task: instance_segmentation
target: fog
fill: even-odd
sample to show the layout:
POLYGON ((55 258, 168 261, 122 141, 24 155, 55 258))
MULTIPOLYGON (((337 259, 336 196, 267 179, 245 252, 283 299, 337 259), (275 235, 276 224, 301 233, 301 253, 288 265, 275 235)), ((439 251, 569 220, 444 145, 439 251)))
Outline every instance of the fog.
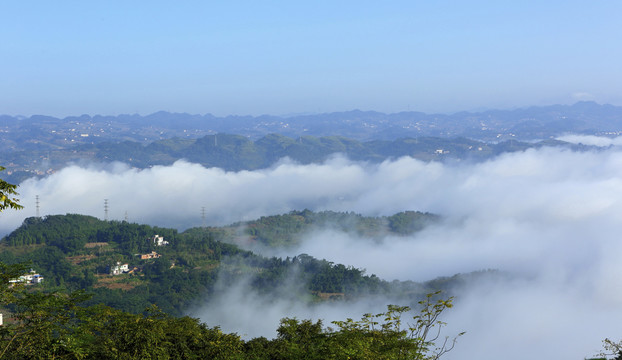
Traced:
POLYGON ((608 137, 589 135, 585 135, 569 134, 555 138, 558 140, 576 144, 581 144, 590 146, 605 147, 614 146, 618 146, 622 145, 622 137, 608 137))
MULTIPOLYGON (((266 170, 229 172, 180 161, 171 166, 137 170, 118 164, 87 167, 70 166, 44 179, 24 181, 18 189, 25 211, 3 211, 0 232, 6 233, 17 227, 26 216, 34 216, 34 196, 41 196, 41 214, 82 213, 104 218, 103 199, 109 199, 109 219, 122 219, 127 211, 129 221, 182 228, 201 225, 201 207, 205 207, 207 224, 224 224, 297 209, 352 211, 370 216, 387 215, 406 210, 426 211, 442 215, 443 221, 410 237, 387 237, 378 242, 322 228, 306 235, 300 246, 283 254, 307 253, 315 257, 362 268, 382 278, 421 281, 457 273, 493 268, 512 273, 512 280, 482 281, 457 294, 456 306, 447 313, 448 334, 468 331, 446 359, 510 359, 541 358, 580 359, 598 352, 603 338, 618 337, 622 300, 622 244, 619 237, 622 232, 622 152, 613 147, 596 152, 576 152, 551 147, 502 155, 483 163, 426 163, 407 157, 376 164, 359 163, 337 156, 319 165, 301 165, 285 160, 266 170)), ((271 302, 246 292, 241 284, 225 291, 207 307, 193 310, 204 322, 243 334, 273 336, 280 317, 289 316, 341 319, 383 304, 324 305, 310 308, 286 301, 271 302)))

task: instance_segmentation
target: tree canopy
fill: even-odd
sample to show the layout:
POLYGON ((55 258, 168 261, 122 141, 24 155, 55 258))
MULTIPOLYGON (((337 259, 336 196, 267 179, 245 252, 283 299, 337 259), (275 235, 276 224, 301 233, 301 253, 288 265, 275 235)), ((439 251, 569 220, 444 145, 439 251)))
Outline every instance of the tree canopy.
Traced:
MULTIPOLYGON (((440 329, 444 324, 437 319, 443 311, 452 306, 451 299, 438 299, 435 292, 420 302, 420 310, 407 325, 401 319, 411 308, 389 305, 386 312, 374 315, 366 314, 358 321, 350 319, 332 322, 337 328, 324 327, 321 321, 301 320, 290 318, 282 319, 275 338, 270 340, 263 337, 245 340, 235 333, 225 333, 217 327, 211 327, 191 317, 174 317, 165 313, 155 306, 150 306, 139 314, 133 314, 101 305, 84 306, 84 302, 90 295, 80 291, 70 293, 46 292, 19 287, 8 288, 3 281, 0 289, 4 295, 0 300, 0 307, 11 311, 10 318, 0 329, 0 359, 238 359, 409 359, 426 360, 436 359, 452 349, 456 338, 443 338, 435 345, 440 329)), ((0 263, 3 273, 16 275, 25 269, 24 264, 6 265, 0 263)))

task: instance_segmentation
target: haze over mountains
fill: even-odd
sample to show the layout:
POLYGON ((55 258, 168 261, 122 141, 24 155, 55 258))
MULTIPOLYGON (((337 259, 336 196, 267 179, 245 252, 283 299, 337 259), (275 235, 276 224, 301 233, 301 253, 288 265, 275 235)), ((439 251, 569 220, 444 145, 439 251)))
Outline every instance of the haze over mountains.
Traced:
POLYGON ((31 176, 49 174, 71 163, 120 161, 139 168, 157 165, 169 165, 180 159, 233 171, 266 168, 281 158, 286 157, 304 163, 324 161, 331 154, 342 153, 355 160, 379 162, 391 157, 410 156, 424 160, 465 159, 481 160, 508 151, 523 150, 530 147, 545 145, 553 138, 569 133, 587 135, 617 136, 622 125, 622 107, 585 102, 569 106, 558 105, 505 111, 493 111, 447 115, 410 112, 391 114, 358 111, 290 117, 263 116, 257 117, 230 116, 221 118, 210 115, 175 114, 160 112, 149 115, 91 116, 85 115, 61 119, 43 116, 34 116, 27 118, 0 116, 0 162, 8 169, 5 176, 10 181, 19 182, 31 176))
POLYGON ((162 111, 143 116, 137 114, 112 116, 100 115, 85 115, 68 117, 61 119, 43 115, 24 117, 0 115, 0 128, 1 150, 43 149, 69 145, 128 140, 147 142, 175 137, 193 138, 220 133, 234 134, 256 139, 274 133, 296 138, 304 135, 319 136, 340 136, 360 141, 379 140, 392 140, 405 137, 465 137, 485 141, 496 141, 514 139, 525 141, 546 139, 567 132, 599 135, 606 134, 618 134, 622 125, 622 107, 584 101, 569 105, 556 105, 524 108, 513 110, 491 110, 477 113, 461 112, 450 114, 427 114, 419 112, 404 112, 389 114, 371 111, 354 111, 284 117, 270 115, 217 117, 210 114, 198 115, 183 113, 170 113, 162 111))

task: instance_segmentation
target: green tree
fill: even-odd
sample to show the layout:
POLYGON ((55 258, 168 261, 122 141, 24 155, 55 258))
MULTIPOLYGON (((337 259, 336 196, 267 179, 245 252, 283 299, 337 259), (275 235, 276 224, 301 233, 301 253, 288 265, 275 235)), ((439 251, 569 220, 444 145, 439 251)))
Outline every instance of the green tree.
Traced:
MULTIPOLYGON (((20 209, 24 207, 19 204, 19 200, 15 197, 11 197, 18 194, 16 191, 17 186, 9 183, 1 179, 0 180, 0 212, 7 208, 20 209)), ((6 170, 4 167, 0 166, 0 171, 6 170)))
POLYGON ((419 302, 421 309, 419 313, 412 318, 415 322, 404 327, 402 323, 402 315, 411 310, 408 306, 389 305, 386 312, 374 315, 366 313, 360 321, 349 320, 332 322, 341 329, 331 335, 334 340, 334 346, 339 349, 346 358, 369 359, 397 359, 436 360, 446 353, 452 350, 458 337, 462 336, 464 332, 453 338, 445 337, 441 342, 437 343, 440 338, 441 330, 445 323, 439 320, 439 316, 447 309, 453 307, 452 298, 446 299, 433 300, 440 292, 427 294, 425 299, 419 302))
POLYGON ((430 294, 420 302, 421 310, 413 317, 414 323, 403 325, 402 316, 411 310, 408 306, 389 305, 386 312, 374 315, 366 314, 358 322, 351 319, 333 322, 337 329, 323 328, 321 321, 300 320, 289 318, 281 320, 277 338, 271 341, 262 338, 254 339, 246 343, 247 356, 257 359, 322 359, 417 360, 436 360, 453 348, 457 338, 446 337, 439 342, 441 329, 445 324, 437 319, 445 309, 452 307, 452 298, 435 300, 437 293, 430 294))
MULTIPOLYGON (((39 291, 29 291, 25 288, 18 288, 1 304, 3 308, 11 308, 13 313, 11 321, 4 324, 0 329, 0 359, 38 359, 60 357, 80 352, 79 347, 72 339, 76 323, 80 317, 79 313, 84 310, 77 305, 89 296, 80 291, 68 295, 60 293, 46 293, 39 291)), ((23 268, 21 264, 7 266, 11 271, 23 268)))
POLYGON ((0 306, 4 306, 4 304, 10 303, 14 301, 16 292, 21 289, 22 285, 21 283, 10 283, 11 280, 16 279, 27 271, 28 267, 27 264, 21 264, 7 265, 1 262, 0 263, 0 306))

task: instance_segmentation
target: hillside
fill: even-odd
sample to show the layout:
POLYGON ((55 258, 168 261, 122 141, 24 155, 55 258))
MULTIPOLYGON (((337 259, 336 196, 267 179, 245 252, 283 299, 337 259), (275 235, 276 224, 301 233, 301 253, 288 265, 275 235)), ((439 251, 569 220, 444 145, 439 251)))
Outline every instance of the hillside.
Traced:
MULTIPOLYGON (((44 283, 35 285, 49 291, 61 289, 70 290, 84 289, 95 294, 87 303, 101 303, 126 311, 138 313, 151 304, 156 304, 169 314, 180 315, 199 298, 204 301, 212 296, 217 281, 232 284, 241 279, 248 281, 251 290, 270 296, 286 296, 305 302, 326 299, 352 299, 362 296, 391 293, 411 300, 433 288, 425 284, 388 282, 353 267, 316 259, 305 253, 291 258, 265 258, 226 242, 235 242, 242 234, 253 241, 259 241, 269 246, 291 246, 311 227, 331 224, 344 230, 350 229, 367 237, 389 232, 398 235, 412 234, 436 219, 434 215, 412 212, 406 212, 383 218, 370 218, 350 213, 323 212, 317 213, 306 210, 218 228, 196 228, 180 233, 175 230, 115 221, 102 221, 93 217, 73 214, 48 216, 44 218, 28 218, 23 225, 1 240, 0 248, 0 262, 7 263, 29 262, 32 268, 44 277, 44 283), (161 237, 161 246, 156 242, 161 237)), ((444 281, 442 287, 447 287, 449 282, 444 281)))
POLYGON ((6 180, 16 184, 29 177, 50 174, 72 163, 107 163, 118 161, 137 168, 145 168, 157 165, 170 165, 176 161, 182 159, 208 167, 218 167, 228 171, 253 170, 269 167, 282 158, 288 158, 303 164, 316 163, 324 161, 334 154, 342 154, 353 160, 377 163, 388 159, 408 156, 425 161, 468 160, 478 161, 488 159, 498 154, 546 146, 564 146, 575 148, 582 147, 553 140, 531 143, 509 140, 496 143, 489 143, 463 138, 444 138, 434 137, 402 138, 395 140, 376 140, 364 142, 339 136, 316 137, 304 136, 293 138, 277 134, 270 134, 254 141, 242 135, 218 134, 205 136, 195 139, 175 138, 160 140, 145 144, 137 141, 107 142, 76 146, 0 153, 0 163, 6 167, 6 180))

